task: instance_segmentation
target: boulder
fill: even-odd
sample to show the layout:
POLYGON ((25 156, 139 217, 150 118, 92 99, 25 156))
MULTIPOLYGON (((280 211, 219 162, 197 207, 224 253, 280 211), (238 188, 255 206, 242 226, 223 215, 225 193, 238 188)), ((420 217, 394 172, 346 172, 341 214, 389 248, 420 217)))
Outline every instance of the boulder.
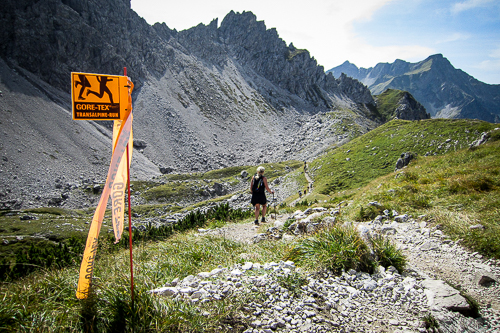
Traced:
POLYGON ((163 174, 168 174, 174 171, 175 170, 171 167, 166 167, 160 166, 162 167, 159 167, 160 172, 163 174))
POLYGON ((174 296, 178 294, 179 293, 179 289, 175 287, 161 287, 163 288, 159 288, 148 291, 148 293, 160 295, 169 296, 174 296))
POLYGON ((143 140, 135 139, 133 141, 133 147, 139 149, 143 149, 147 147, 147 142, 143 140))
POLYGON ((396 170, 402 169, 403 167, 407 166, 414 157, 414 155, 410 152, 404 152, 406 153, 402 153, 400 157, 397 161, 395 169, 396 170))
POLYGON ((223 184, 218 183, 214 183, 213 188, 216 194, 219 196, 227 194, 227 190, 224 186, 223 184))
POLYGON ((474 283, 481 286, 488 287, 492 285, 496 282, 498 282, 498 279, 493 273, 482 270, 477 272, 476 273, 474 277, 474 283))
POLYGON ((62 197, 54 197, 49 199, 48 204, 50 206, 57 206, 61 204, 63 200, 62 197))
POLYGON ((481 136, 478 140, 475 141, 470 144, 469 149, 473 149, 476 148, 482 144, 483 144, 489 139, 490 135, 490 133, 488 132, 483 132, 481 136))
POLYGON ((426 297, 427 295, 428 303, 429 307, 445 308, 452 311, 470 311, 471 309, 470 305, 464 297, 460 295, 459 291, 453 288, 441 280, 425 279, 427 280, 422 281, 422 285, 425 289, 424 290, 426 297))

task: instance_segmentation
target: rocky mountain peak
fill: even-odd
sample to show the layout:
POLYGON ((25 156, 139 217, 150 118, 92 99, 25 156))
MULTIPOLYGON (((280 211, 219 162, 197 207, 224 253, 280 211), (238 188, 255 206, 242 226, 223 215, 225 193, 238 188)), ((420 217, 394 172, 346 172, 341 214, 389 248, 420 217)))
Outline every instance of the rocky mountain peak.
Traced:
POLYGON ((230 166, 256 164, 277 160, 312 159, 330 146, 376 127, 381 122, 376 116, 373 98, 367 88, 358 81, 348 77, 336 78, 325 73, 308 51, 284 42, 275 29, 269 29, 251 12, 230 12, 218 27, 218 20, 179 32, 163 23, 150 26, 131 9, 129 0, 59 0, 21 1, 6 0, 0 17, 0 65, 0 116, 11 121, 0 124, 3 132, 8 133, 8 139, 1 142, 6 161, 0 176, 0 190, 15 198, 15 191, 24 191, 34 183, 46 187, 38 202, 46 202, 44 196, 60 196, 57 188, 49 190, 51 180, 63 173, 69 179, 85 179, 98 182, 106 172, 106 160, 111 134, 108 128, 95 122, 76 122, 71 119, 70 72, 121 74, 125 66, 134 84, 134 138, 137 142, 132 172, 142 179, 167 171, 183 172, 206 171, 230 166), (33 168, 17 150, 18 146, 29 147, 23 153, 34 158, 33 163, 44 166, 48 173, 35 172, 32 179, 14 176, 18 174, 31 174, 33 168), (344 122, 351 123, 356 132, 343 131, 337 124, 344 122), (30 136, 19 136, 18 133, 36 133, 30 136), (78 161, 78 168, 74 168, 71 161, 78 161), (58 121, 54 132, 55 117, 58 121))
MULTIPOLYGON (((362 104, 374 104, 373 100, 367 88, 355 80, 345 81, 338 81, 332 76, 325 75, 324 68, 318 65, 316 60, 311 56, 307 50, 298 48, 291 43, 287 46, 274 28, 267 29, 263 21, 258 21, 256 16, 251 12, 238 13, 231 11, 222 21, 218 30, 216 20, 208 26, 200 25, 179 33, 177 37, 181 45, 204 60, 209 62, 221 68, 225 68, 227 56, 246 66, 249 71, 248 75, 258 75, 263 77, 280 88, 285 90, 311 103, 316 107, 331 108, 338 103, 338 100, 349 99, 362 104)), ((279 108, 283 105, 274 104, 279 108)), ((264 90, 261 94, 268 94, 264 90)))
POLYGON ((377 95, 389 88, 401 90, 410 92, 415 98, 423 104, 431 116, 439 118, 476 118, 497 123, 500 119, 500 85, 489 85, 477 80, 463 71, 455 68, 448 59, 441 54, 436 54, 416 63, 411 63, 401 60, 397 60, 393 63, 380 63, 372 68, 358 68, 349 63, 345 63, 328 71, 337 76, 344 73, 362 82, 369 87, 372 94, 377 95))
POLYGON ((408 120, 415 120, 430 119, 430 114, 427 113, 424 106, 414 99, 414 97, 409 93, 405 91, 402 96, 398 102, 398 106, 395 110, 394 114, 395 118, 399 119, 408 120))

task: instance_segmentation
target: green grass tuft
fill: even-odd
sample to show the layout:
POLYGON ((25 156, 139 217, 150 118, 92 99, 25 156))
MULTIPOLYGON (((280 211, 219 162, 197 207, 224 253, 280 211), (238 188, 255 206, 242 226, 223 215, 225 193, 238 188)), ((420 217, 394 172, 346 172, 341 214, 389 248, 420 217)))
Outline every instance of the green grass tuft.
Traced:
POLYGON ((375 254, 377 262, 382 266, 386 268, 390 266, 394 266, 399 272, 403 272, 406 266, 406 258, 401 250, 396 247, 390 240, 381 236, 376 236, 371 239, 371 243, 375 254))
POLYGON ((433 328, 437 329, 439 328, 439 324, 437 320, 435 319, 431 313, 427 313, 422 319, 425 325, 425 328, 429 329, 433 329, 433 328))
POLYGON ((300 295, 302 292, 301 286, 307 285, 307 280, 304 276, 299 273, 295 272, 292 273, 284 276, 277 276, 277 281, 280 286, 286 289, 291 292, 292 295, 296 297, 300 295))
POLYGON ((368 245, 362 239, 356 229, 351 226, 337 226, 321 231, 309 238, 302 240, 288 252, 287 259, 297 262, 309 268, 322 268, 330 270, 338 274, 342 272, 351 269, 359 270, 372 273, 376 263, 370 258, 368 245))

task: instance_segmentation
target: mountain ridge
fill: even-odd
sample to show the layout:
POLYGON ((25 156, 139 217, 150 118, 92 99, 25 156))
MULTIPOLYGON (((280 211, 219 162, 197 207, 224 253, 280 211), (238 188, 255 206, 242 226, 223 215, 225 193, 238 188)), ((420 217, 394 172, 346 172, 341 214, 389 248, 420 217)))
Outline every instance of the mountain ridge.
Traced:
POLYGON ((490 85, 479 81, 460 69, 455 69, 448 59, 441 54, 436 54, 416 63, 410 63, 399 59, 392 63, 379 63, 375 67, 365 68, 359 68, 347 61, 342 64, 327 71, 337 77, 344 73, 362 82, 369 87, 372 94, 377 95, 389 88, 408 91, 420 102, 424 105, 432 117, 445 118, 476 118, 492 122, 500 122, 500 85, 490 85))
POLYGON ((5 65, 0 80, 0 112, 5 121, 0 124, 5 138, 2 142, 1 198, 12 201, 23 197, 21 205, 43 205, 68 194, 53 181, 63 176, 69 179, 99 184, 105 178, 109 151, 104 143, 110 138, 109 122, 88 122, 96 131, 83 130, 87 122, 72 121, 70 109, 70 72, 80 72, 120 74, 125 66, 135 86, 133 93, 135 154, 134 160, 141 163, 132 166, 133 176, 142 179, 170 171, 181 172, 207 171, 228 166, 258 164, 273 160, 312 159, 330 146, 371 130, 384 122, 377 115, 373 97, 363 84, 346 76, 338 78, 328 75, 306 51, 298 50, 291 44, 287 46, 274 29, 269 29, 250 12, 238 13, 230 12, 217 28, 217 20, 179 32, 163 24, 149 25, 131 9, 129 1, 63 0, 17 1, 7 0, 0 21, 5 28, 0 35, 0 57, 5 65), (75 160, 66 155, 53 153, 67 151, 58 140, 52 146, 43 146, 44 138, 70 129, 87 137, 74 140, 73 148, 83 154, 78 167, 69 167, 75 160), (15 133, 3 128, 17 126, 32 136, 18 136, 17 142, 10 139, 15 133), (64 109, 56 122, 48 121, 55 109, 64 109), (42 168, 31 170, 25 162, 28 157, 42 168), (22 84, 17 93, 11 89, 13 77, 22 84), (20 147, 33 147, 28 156, 16 152, 20 147), (16 175, 33 174, 34 182, 16 175), (48 99, 48 103, 38 104, 39 98, 48 99), (36 124, 39 114, 47 119, 36 124), (46 153, 57 158, 39 158, 46 153), (20 114, 17 118, 10 117, 13 111, 20 114), (37 107, 41 108, 37 114, 30 111, 37 107), (16 101, 22 99, 22 108, 16 101))

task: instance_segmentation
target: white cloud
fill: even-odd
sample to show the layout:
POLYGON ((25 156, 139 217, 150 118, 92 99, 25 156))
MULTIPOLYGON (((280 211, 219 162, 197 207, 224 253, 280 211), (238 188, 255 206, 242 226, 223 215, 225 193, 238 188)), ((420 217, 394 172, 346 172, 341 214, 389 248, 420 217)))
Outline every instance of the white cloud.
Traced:
POLYGON ((467 0, 462 2, 456 3, 452 6, 451 11, 453 14, 457 14, 461 12, 469 10, 474 8, 481 7, 489 3, 493 2, 493 0, 467 0))
POLYGON ((498 48, 493 50, 487 55, 491 58, 490 59, 484 60, 472 66, 472 67, 483 70, 495 71, 500 70, 500 47, 498 48))
POLYGON ((454 33, 442 39, 436 41, 435 44, 440 44, 453 42, 457 41, 461 41, 469 39, 472 36, 469 34, 460 33, 456 32, 458 33, 454 33))
POLYGON ((475 68, 483 70, 494 71, 500 70, 500 59, 488 59, 490 60, 485 60, 473 66, 475 68))
POLYGON ((489 52, 489 56, 493 58, 499 58, 500 60, 500 46, 499 48, 492 50, 490 54, 489 52))

